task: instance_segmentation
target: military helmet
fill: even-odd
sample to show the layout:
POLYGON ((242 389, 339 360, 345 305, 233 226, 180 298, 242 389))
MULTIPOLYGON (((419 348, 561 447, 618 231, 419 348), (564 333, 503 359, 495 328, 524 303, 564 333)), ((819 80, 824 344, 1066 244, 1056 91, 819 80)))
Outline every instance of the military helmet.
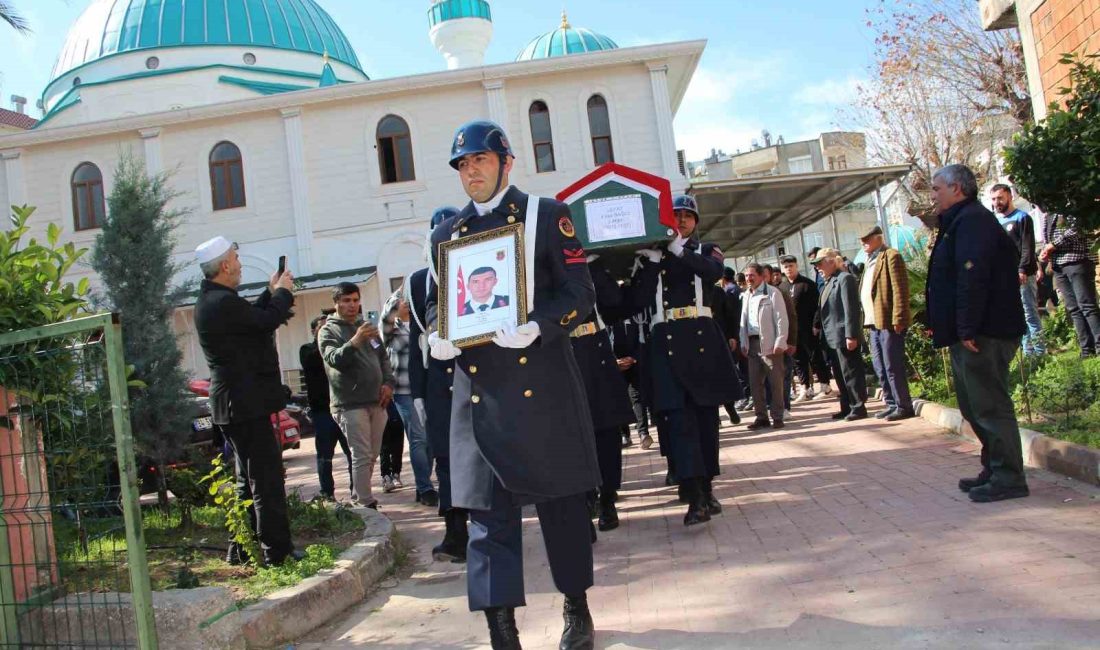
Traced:
POLYGON ((501 127, 492 121, 484 120, 476 120, 467 123, 458 128, 455 134, 451 150, 450 164, 453 168, 458 169, 458 163, 464 156, 477 153, 492 152, 498 154, 503 160, 505 156, 514 156, 507 137, 501 127))
POLYGON ((681 194, 674 197, 673 202, 673 210, 685 210, 693 214, 697 222, 699 219, 699 213, 697 203, 693 196, 685 194, 681 194))
POLYGON ((430 229, 433 229, 440 225, 445 220, 455 216, 459 213, 459 209, 451 206, 445 206, 436 209, 433 213, 430 220, 430 229))

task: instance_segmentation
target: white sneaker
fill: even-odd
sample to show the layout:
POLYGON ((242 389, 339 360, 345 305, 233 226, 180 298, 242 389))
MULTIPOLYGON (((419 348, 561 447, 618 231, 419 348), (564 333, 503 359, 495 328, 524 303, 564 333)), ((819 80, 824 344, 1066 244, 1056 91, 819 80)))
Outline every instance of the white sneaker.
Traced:
POLYGON ((396 489, 394 484, 394 480, 392 476, 383 476, 382 481, 382 488, 384 493, 391 493, 396 489))
POLYGON ((395 489, 402 489, 404 486, 402 482, 399 474, 394 474, 392 478, 393 485, 395 489))
POLYGON ((813 396, 813 392, 808 390, 804 387, 802 387, 797 395, 792 402, 799 403, 805 402, 811 400, 813 396))
POLYGON ((791 411, 789 409, 785 409, 784 412, 784 421, 790 420, 792 417, 791 411))

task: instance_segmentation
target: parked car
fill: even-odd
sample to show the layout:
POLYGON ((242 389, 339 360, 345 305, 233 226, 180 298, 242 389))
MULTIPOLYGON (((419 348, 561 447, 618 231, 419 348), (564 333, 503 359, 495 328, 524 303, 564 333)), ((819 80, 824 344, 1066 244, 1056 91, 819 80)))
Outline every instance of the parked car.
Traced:
MULTIPOLYGON (((192 380, 189 384, 189 389, 197 396, 201 397, 204 407, 203 415, 195 418, 192 422, 192 444, 200 444, 212 442, 220 447, 221 442, 220 437, 213 433, 216 429, 213 424, 205 398, 209 396, 210 380, 192 380)), ((285 409, 272 415, 271 419, 273 430, 282 450, 300 448, 301 428, 298 421, 285 409)))

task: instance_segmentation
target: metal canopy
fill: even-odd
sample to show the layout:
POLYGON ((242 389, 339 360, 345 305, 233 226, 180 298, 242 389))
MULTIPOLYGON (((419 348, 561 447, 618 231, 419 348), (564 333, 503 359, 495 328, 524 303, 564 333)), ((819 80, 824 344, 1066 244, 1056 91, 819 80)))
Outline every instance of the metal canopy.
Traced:
POLYGON ((719 244, 726 257, 750 256, 820 220, 831 213, 889 183, 903 178, 912 169, 908 164, 878 167, 745 178, 695 183, 689 191, 697 200, 700 212, 699 234, 702 240, 719 244))

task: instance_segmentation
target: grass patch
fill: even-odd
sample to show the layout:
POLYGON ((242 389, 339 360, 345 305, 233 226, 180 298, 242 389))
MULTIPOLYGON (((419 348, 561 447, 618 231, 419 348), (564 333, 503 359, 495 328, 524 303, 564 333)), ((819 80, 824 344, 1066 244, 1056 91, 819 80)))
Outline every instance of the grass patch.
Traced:
POLYGON ((1083 417, 1081 420, 1071 423, 1068 427, 1064 424, 1038 421, 1027 423, 1026 427, 1057 439, 1098 449, 1100 449, 1100 424, 1095 420, 1085 422, 1083 417))
MULTIPOLYGON (((364 525, 362 519, 348 507, 317 500, 305 502, 294 492, 288 495, 288 511, 294 542, 307 553, 305 559, 275 567, 232 566, 225 562, 225 551, 229 535, 225 527, 223 511, 213 506, 194 507, 190 525, 181 527, 179 510, 175 507, 167 514, 154 507, 143 510, 145 539, 153 590, 161 590, 207 586, 224 586, 231 589, 238 601, 252 601, 279 589, 296 584, 324 569, 332 568, 339 554, 360 539, 364 525)), ((65 593, 130 591, 125 535, 121 516, 78 517, 72 512, 69 516, 54 515, 53 528, 59 563, 59 576, 65 593)))

